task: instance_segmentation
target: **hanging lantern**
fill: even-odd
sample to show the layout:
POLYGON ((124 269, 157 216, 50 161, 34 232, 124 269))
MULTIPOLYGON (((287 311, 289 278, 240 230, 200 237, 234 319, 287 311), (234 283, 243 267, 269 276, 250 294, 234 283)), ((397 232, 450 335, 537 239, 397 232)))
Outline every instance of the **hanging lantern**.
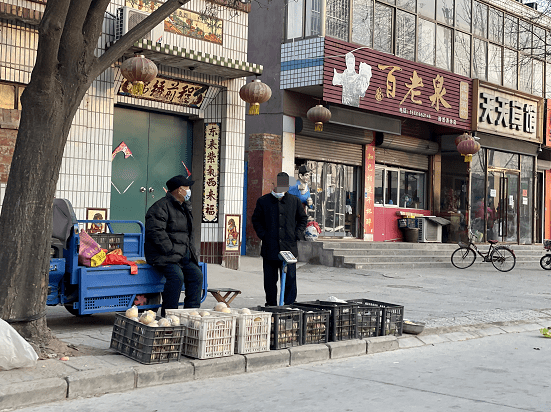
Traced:
POLYGON ((307 115, 309 120, 315 123, 315 131, 323 131, 323 123, 329 121, 331 117, 331 113, 329 109, 328 109, 322 105, 317 105, 308 110, 307 115))
POLYGON ((458 144, 462 141, 469 139, 471 137, 466 133, 462 133, 464 134, 458 135, 455 139, 455 145, 458 146, 458 144))
POLYGON ((477 153, 480 149, 480 144, 474 140, 475 139, 469 136, 469 138, 460 142, 457 147, 458 151, 465 157, 464 162, 472 162, 472 155, 477 153))
POLYGON ((139 55, 126 60, 121 64, 121 72, 124 78, 127 79, 131 86, 131 93, 140 95, 143 94, 144 88, 144 84, 152 81, 158 75, 158 70, 156 64, 142 55, 139 55))
POLYGON ((246 84, 240 89, 239 94, 240 98, 246 102, 250 104, 248 115, 259 115, 259 105, 269 100, 272 94, 272 92, 269 86, 263 83, 258 79, 256 79, 251 82, 246 84))

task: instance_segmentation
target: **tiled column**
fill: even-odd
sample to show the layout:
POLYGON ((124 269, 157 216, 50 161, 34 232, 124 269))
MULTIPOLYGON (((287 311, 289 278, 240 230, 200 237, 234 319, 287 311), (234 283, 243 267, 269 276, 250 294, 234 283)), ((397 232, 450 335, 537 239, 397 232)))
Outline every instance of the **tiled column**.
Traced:
POLYGON ((282 171, 282 139, 280 135, 266 134, 250 134, 249 139, 248 174, 247 181, 247 214, 246 237, 246 254, 249 256, 259 256, 261 243, 260 239, 257 237, 252 225, 251 218, 258 198, 263 195, 271 192, 276 181, 277 174, 282 171))

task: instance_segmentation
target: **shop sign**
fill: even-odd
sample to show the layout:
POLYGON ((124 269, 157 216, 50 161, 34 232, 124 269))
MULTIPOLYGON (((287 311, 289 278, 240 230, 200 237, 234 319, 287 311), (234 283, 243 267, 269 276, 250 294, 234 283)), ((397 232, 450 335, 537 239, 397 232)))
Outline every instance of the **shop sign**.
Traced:
POLYGON ((143 95, 136 95, 131 93, 131 87, 128 80, 124 80, 121 85, 118 92, 119 95, 129 96, 137 98, 156 101, 164 103, 168 103, 195 108, 200 108, 204 100, 209 87, 204 85, 196 84, 163 77, 157 77, 152 81, 145 84, 143 95))
POLYGON ((520 139, 541 141, 542 131, 543 99, 537 97, 501 89, 493 85, 482 83, 475 79, 474 88, 477 98, 473 110, 473 130, 520 139))
POLYGON ((364 169, 365 173, 364 200, 364 240, 373 241, 374 227, 374 196, 375 174, 375 139, 373 139, 371 143, 365 146, 365 165, 364 169))
POLYGON ((202 221, 205 223, 218 223, 219 186, 219 169, 220 147, 220 137, 221 123, 209 123, 205 125, 205 149, 203 177, 203 198, 202 221))
POLYGON ((326 101, 378 112, 416 119, 461 130, 471 130, 471 120, 472 80, 443 70, 413 62, 367 48, 358 48, 354 45, 334 39, 325 38, 324 78, 323 97, 326 101))

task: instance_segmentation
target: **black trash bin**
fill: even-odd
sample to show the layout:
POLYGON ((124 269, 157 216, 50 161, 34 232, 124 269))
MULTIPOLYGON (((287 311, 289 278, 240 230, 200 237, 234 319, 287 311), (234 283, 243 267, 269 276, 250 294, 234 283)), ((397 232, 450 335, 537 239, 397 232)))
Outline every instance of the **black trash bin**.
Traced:
POLYGON ((404 240, 407 242, 414 243, 418 243, 419 233, 419 228, 405 228, 403 229, 404 233, 404 240))

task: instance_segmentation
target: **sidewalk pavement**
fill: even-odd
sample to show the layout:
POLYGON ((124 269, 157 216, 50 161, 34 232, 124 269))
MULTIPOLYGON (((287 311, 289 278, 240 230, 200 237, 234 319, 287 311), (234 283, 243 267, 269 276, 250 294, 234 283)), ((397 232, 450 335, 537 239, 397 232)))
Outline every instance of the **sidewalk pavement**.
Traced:
MULTIPOLYGON (((72 357, 66 362, 57 358, 39 361, 36 367, 0 372, 0 411, 8 410, 70 398, 94 396, 110 392, 120 392, 142 387, 238 374, 355 356, 370 355, 386 351, 481 338, 488 336, 529 331, 539 335, 538 329, 551 326, 551 294, 549 288, 550 277, 535 261, 534 266, 504 274, 482 264, 463 271, 455 269, 422 269, 378 271, 343 269, 298 263, 297 272, 299 295, 296 301, 325 300, 331 295, 344 299, 363 298, 405 305, 405 318, 427 322, 426 330, 420 335, 389 336, 302 346, 274 351, 206 360, 199 360, 182 357, 182 361, 155 365, 143 365, 109 349, 114 314, 103 314, 80 318, 72 316, 61 307, 48 307, 47 314, 49 327, 59 339, 93 355, 72 357)), ((209 287, 234 288, 243 291, 232 303, 233 308, 251 307, 264 304, 262 262, 260 258, 242 257, 240 270, 235 271, 216 265, 208 265, 209 287)), ((201 307, 212 308, 217 301, 209 295, 201 307)))

